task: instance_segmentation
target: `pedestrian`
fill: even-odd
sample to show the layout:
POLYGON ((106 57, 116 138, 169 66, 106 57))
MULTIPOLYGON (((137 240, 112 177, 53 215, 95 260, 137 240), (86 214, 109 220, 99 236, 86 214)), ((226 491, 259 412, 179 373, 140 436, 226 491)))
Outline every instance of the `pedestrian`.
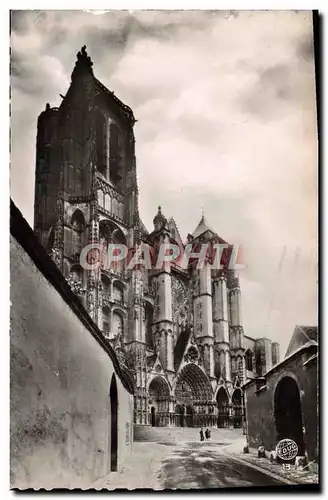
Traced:
POLYGON ((211 432, 208 428, 208 440, 210 440, 211 436, 211 432))
POLYGON ((204 441, 204 433, 202 428, 201 427, 200 434, 200 440, 201 442, 204 441))
POLYGON ((205 432, 205 436, 206 440, 209 440, 210 436, 210 432, 208 428, 207 428, 205 432))

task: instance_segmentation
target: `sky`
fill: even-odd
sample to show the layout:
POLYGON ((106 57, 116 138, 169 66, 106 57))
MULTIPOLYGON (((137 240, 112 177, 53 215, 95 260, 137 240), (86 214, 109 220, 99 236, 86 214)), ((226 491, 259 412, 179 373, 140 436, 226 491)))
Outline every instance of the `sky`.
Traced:
POLYGON ((160 204, 166 217, 173 216, 183 239, 197 227, 203 210, 211 227, 229 243, 242 246, 246 267, 240 274, 242 293, 243 323, 245 334, 254 337, 267 337, 280 343, 283 357, 295 325, 317 325, 317 134, 312 22, 311 13, 303 11, 124 11, 13 11, 11 25, 11 195, 29 223, 33 225, 35 154, 37 117, 48 102, 53 106, 60 106, 61 95, 66 93, 78 51, 85 44, 94 64, 94 75, 132 109, 137 120, 135 130, 140 214, 147 228, 152 229, 152 220, 160 204))

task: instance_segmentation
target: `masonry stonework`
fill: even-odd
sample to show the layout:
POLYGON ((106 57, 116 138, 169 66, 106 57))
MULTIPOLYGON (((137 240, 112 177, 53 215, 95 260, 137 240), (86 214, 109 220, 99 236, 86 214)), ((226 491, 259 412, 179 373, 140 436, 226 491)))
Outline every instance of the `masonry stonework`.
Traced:
MULTIPOLYGON (((176 222, 172 217, 166 218, 160 206, 153 220, 154 228, 148 231, 142 221, 139 212, 134 130, 136 120, 130 107, 124 104, 94 76, 91 60, 83 46, 72 73, 70 86, 59 108, 46 107, 39 117, 37 135, 35 207, 35 231, 44 246, 119 357, 121 364, 131 371, 134 383, 134 423, 141 425, 198 425, 241 426, 243 418, 243 393, 240 386, 247 380, 252 379, 272 355, 269 344, 264 344, 258 367, 255 361, 257 340, 245 335, 242 321, 241 290, 238 275, 229 265, 232 248, 210 227, 203 216, 194 231, 187 236, 187 242, 182 241, 176 222), (149 246, 155 258, 162 243, 176 244, 183 251, 189 243, 195 251, 204 243, 228 246, 221 256, 222 270, 210 268, 209 262, 201 271, 192 262, 186 267, 177 262, 158 270, 129 269, 121 262, 109 269, 86 270, 80 263, 81 249, 89 243, 101 244, 106 250, 112 243, 125 245, 133 253, 142 243, 149 246)), ((274 360, 278 362, 278 348, 274 360)))
POLYGON ((305 327, 296 327, 290 345, 292 349, 288 350, 285 358, 278 364, 256 379, 249 381, 244 385, 248 444, 252 447, 264 446, 268 450, 274 450, 279 440, 286 438, 292 439, 297 443, 299 450, 299 455, 307 455, 309 461, 317 461, 319 456, 318 443, 318 385, 317 342, 314 337, 306 338, 304 342, 294 342, 300 335, 300 329, 308 331, 305 327))
POLYGON ((27 224, 13 207, 15 236, 11 236, 11 367, 11 487, 16 488, 82 488, 91 487, 94 481, 111 471, 120 468, 131 448, 133 431, 133 405, 132 386, 127 375, 120 368, 114 353, 95 338, 96 325, 86 326, 88 316, 81 306, 77 307, 73 298, 70 305, 55 287, 54 283, 71 293, 68 285, 60 284, 60 272, 55 270, 53 283, 40 269, 44 265, 50 269, 53 264, 42 248, 38 245, 32 231, 28 232, 27 224), (16 237, 28 243, 30 256, 18 241, 16 237), (36 257, 35 261, 30 257, 33 253, 36 257))

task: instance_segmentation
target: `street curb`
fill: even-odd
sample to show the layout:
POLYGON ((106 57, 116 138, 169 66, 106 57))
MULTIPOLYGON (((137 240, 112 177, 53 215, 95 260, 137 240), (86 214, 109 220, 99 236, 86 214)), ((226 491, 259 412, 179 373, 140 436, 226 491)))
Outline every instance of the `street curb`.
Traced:
POLYGON ((245 459, 239 457, 231 453, 228 454, 237 461, 254 469, 276 480, 289 485, 295 485, 300 484, 300 483, 293 481, 292 481, 277 474, 271 472, 264 468, 258 466, 251 463, 245 459))

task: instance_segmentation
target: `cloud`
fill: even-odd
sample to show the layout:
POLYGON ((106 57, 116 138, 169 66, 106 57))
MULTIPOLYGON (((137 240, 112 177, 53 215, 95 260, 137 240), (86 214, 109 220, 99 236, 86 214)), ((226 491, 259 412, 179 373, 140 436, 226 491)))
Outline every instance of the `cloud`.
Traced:
POLYGON ((316 257, 317 235, 317 150, 312 25, 311 12, 275 11, 112 11, 97 15, 83 11, 21 11, 12 13, 12 123, 11 189, 13 197, 31 224, 33 216, 36 122, 47 101, 58 106, 68 87, 77 52, 84 43, 94 63, 94 74, 133 110, 138 121, 135 127, 141 217, 150 229, 157 205, 161 204, 166 215, 173 215, 183 238, 197 226, 203 206, 208 220, 224 239, 244 246, 248 265, 242 276, 245 333, 249 335, 265 335, 282 342, 284 350, 295 323, 316 323, 317 311, 316 257), (281 271, 278 267, 284 247, 286 255, 281 271), (297 247, 301 249, 298 264, 294 266, 297 247))

